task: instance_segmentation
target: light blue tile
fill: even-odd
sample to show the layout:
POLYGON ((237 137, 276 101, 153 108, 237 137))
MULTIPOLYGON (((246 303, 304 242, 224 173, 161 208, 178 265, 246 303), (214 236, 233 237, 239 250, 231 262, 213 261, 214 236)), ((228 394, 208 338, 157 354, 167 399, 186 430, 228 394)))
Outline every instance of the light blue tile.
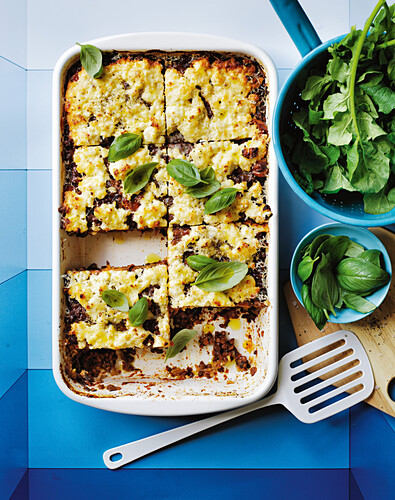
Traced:
MULTIPOLYGON (((207 468, 348 468, 348 411, 328 420, 312 425, 303 424, 283 408, 273 407, 242 417, 224 425, 142 459, 129 467, 136 468, 199 468, 203 466, 207 468)), ((191 417, 166 418, 154 417, 142 417, 111 413, 84 406, 70 400, 57 389, 51 370, 31 370, 29 374, 29 464, 31 468, 103 468, 102 454, 108 448, 160 432, 196 420, 191 417)))
POLYGON ((27 368, 27 272, 25 271, 20 274, 0 284, 0 375, 0 397, 11 387, 27 368))
POLYGON ((0 144, 1 152, 0 169, 26 169, 26 71, 8 61, 0 58, 0 106, 2 118, 0 124, 0 144))
POLYGON ((279 193, 280 205, 279 209, 280 215, 279 222, 280 232, 279 241, 280 255, 279 257, 281 269, 289 269, 292 255, 297 245, 304 235, 314 228, 325 223, 334 222, 330 219, 323 216, 314 210, 301 200, 293 191, 280 172, 279 179, 279 193))
POLYGON ((29 270, 28 273, 28 365, 29 369, 46 368, 51 369, 51 336, 52 332, 51 325, 51 271, 29 270))
POLYGON ((27 395, 27 372, 25 372, 4 396, 0 400, 0 499, 8 499, 11 495, 24 475, 28 464, 27 455, 27 434, 28 430, 27 423, 27 395))
POLYGON ((27 0, 14 0, 10 1, 2 1, 1 15, 2 21, 0 33, 0 55, 18 64, 24 68, 27 66, 27 0))
POLYGON ((12 171, 0 170, 0 234, 2 235, 0 241, 0 283, 12 277, 26 269, 26 237, 27 233, 26 214, 26 191, 27 175, 26 171, 20 171, 16 170, 12 171))
POLYGON ((51 226, 52 215, 51 214, 51 171, 36 171, 32 170, 27 172, 27 183, 28 181, 27 196, 28 209, 27 216, 28 227, 27 250, 27 263, 29 269, 51 269, 51 237, 52 233, 51 226))
POLYGON ((285 69, 278 69, 278 78, 279 92, 287 79, 292 72, 292 69, 288 69, 284 68, 285 69))
MULTIPOLYGON (((350 27, 355 25, 358 29, 362 29, 367 19, 370 15, 374 8, 377 3, 377 0, 349 0, 350 6, 350 27)), ((394 2, 388 1, 388 6, 394 2)))
POLYGON ((27 148, 28 152, 27 159, 27 169, 51 169, 51 95, 52 71, 27 71, 27 148))

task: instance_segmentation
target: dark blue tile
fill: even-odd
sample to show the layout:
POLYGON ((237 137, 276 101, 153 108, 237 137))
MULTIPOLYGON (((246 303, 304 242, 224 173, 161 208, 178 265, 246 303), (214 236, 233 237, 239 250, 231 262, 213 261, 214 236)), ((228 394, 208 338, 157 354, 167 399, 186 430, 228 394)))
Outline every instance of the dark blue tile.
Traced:
POLYGON ((27 469, 22 478, 18 484, 11 497, 10 500, 28 500, 29 496, 29 486, 28 475, 29 471, 27 469))
POLYGON ((20 274, 0 284, 0 394, 0 398, 22 374, 27 367, 27 272, 25 271, 20 274))
MULTIPOLYGON (((27 255, 27 242, 26 238, 27 230, 27 216, 26 212, 27 208, 26 195, 27 175, 26 171, 20 171, 16 170, 12 171, 0 170, 0 213, 2 214, 0 218, 0 233, 2 236, 2 241, 0 247, 0 283, 12 277, 26 269, 27 255)), ((19 148, 18 143, 14 147, 19 148)), ((24 147, 22 143, 19 147, 24 147)))
MULTIPOLYGON (((283 408, 273 407, 240 418, 210 431, 148 456, 129 466, 131 468, 194 468, 204 466, 210 468, 348 468, 348 412, 320 423, 309 425, 300 422, 283 408)), ((102 454, 106 449, 178 426, 193 421, 193 417, 168 418, 131 416, 102 411, 73 402, 63 395, 57 387, 50 370, 30 370, 29 375, 29 465, 33 468, 103 468, 102 454)))
POLYGON ((350 496, 349 494, 350 500, 364 500, 364 498, 355 479, 351 469, 350 468, 349 482, 350 496))
POLYGON ((14 491, 25 472, 28 464, 27 451, 27 386, 28 380, 26 371, 0 400, 0 499, 8 499, 14 491))
POLYGON ((51 320, 51 271, 45 270, 28 270, 28 369, 51 368, 51 337, 52 333, 51 320))
POLYGON ((118 471, 65 469, 29 469, 29 500, 68 500, 72 498, 94 498, 98 500, 112 498, 132 498, 136 500, 185 500, 217 499, 238 500, 252 496, 258 499, 283 500, 287 499, 304 500, 348 500, 348 470, 220 470, 167 470, 122 470, 118 471))
POLYGON ((394 465, 395 433, 393 429, 388 423, 381 412, 365 404, 361 404, 350 410, 351 426, 351 469, 356 481, 363 496, 364 500, 388 500, 394 498, 394 465))

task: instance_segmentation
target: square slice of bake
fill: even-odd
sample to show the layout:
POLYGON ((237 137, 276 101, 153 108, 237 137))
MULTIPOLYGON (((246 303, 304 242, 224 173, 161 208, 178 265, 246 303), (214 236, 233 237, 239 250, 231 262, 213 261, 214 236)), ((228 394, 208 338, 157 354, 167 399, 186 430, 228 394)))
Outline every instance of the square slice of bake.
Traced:
POLYGON ((166 122, 169 142, 178 142, 182 141, 194 143, 201 140, 223 140, 253 138, 267 130, 265 123, 266 109, 266 93, 265 75, 260 65, 251 59, 233 56, 225 56, 212 59, 208 56, 202 56, 185 63, 184 59, 182 65, 176 58, 167 63, 165 74, 166 122))
POLYGON ((98 270, 72 270, 68 271, 65 279, 66 283, 65 291, 67 299, 68 312, 66 320, 68 327, 68 335, 74 335, 80 349, 84 348, 97 349, 105 348, 112 349, 121 349, 147 346, 162 347, 168 344, 170 332, 168 308, 168 274, 166 265, 159 263, 147 266, 123 268, 113 268, 109 267, 98 270), (146 321, 140 326, 132 326, 128 318, 128 313, 112 308, 105 303, 101 295, 104 290, 115 290, 124 294, 128 298, 129 307, 133 306, 140 298, 144 297, 148 298, 149 310, 146 321))
POLYGON ((153 143, 162 144, 165 140, 164 89, 163 65, 160 60, 152 60, 142 57, 122 56, 118 55, 103 64, 103 72, 100 78, 95 79, 89 76, 83 68, 77 67, 75 71, 70 71, 66 86, 64 110, 69 135, 75 146, 100 145, 106 138, 115 137, 125 132, 129 132, 143 135, 143 143, 153 143))
POLYGON ((164 199, 167 195, 168 181, 168 175, 165 166, 165 149, 159 146, 149 145, 141 148, 128 158, 111 163, 107 160, 108 148, 97 146, 82 147, 75 149, 66 165, 65 182, 63 198, 63 203, 60 209, 62 216, 62 228, 71 233, 93 233, 112 230, 143 229, 167 226, 167 208, 164 199), (123 182, 128 173, 140 165, 152 162, 158 162, 148 182, 139 192, 132 194, 125 193, 123 182))
POLYGON ((214 226, 203 225, 190 227, 170 226, 168 237, 169 287, 170 304, 171 308, 253 306, 267 306, 266 278, 266 260, 268 229, 267 225, 231 223, 214 226), (245 263, 249 266, 248 273, 239 284, 228 290, 221 292, 207 292, 192 284, 196 279, 199 273, 189 266, 186 259, 192 255, 202 255, 220 261, 235 261, 245 263))
POLYGON ((195 144, 183 143, 169 145, 168 150, 169 160, 180 159, 193 163, 199 170, 209 167, 213 168, 216 180, 221 183, 221 188, 235 188, 239 191, 234 202, 229 206, 213 214, 208 215, 204 213, 205 205, 209 197, 197 199, 187 194, 186 188, 170 177, 169 182, 169 194, 171 202, 169 208, 169 216, 170 224, 181 225, 190 225, 226 223, 240 221, 248 221, 261 224, 265 222, 271 214, 266 197, 266 182, 268 174, 267 163, 267 136, 263 135, 258 138, 240 143, 231 141, 215 142, 204 142, 195 144))

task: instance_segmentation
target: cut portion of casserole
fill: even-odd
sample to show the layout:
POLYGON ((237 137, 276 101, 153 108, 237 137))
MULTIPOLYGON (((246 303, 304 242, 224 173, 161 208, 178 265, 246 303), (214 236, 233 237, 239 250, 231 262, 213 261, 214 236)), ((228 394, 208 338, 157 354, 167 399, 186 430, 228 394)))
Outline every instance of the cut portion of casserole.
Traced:
POLYGON ((170 224, 183 225, 215 224, 242 221, 249 221, 259 223, 264 223, 270 215, 270 209, 266 203, 266 189, 265 184, 268 173, 267 164, 267 136, 263 135, 258 138, 240 143, 231 141, 198 143, 193 145, 188 143, 172 144, 168 146, 168 154, 169 160, 180 159, 193 163, 199 170, 209 167, 213 168, 216 180, 221 183, 221 188, 235 188, 239 191, 234 202, 229 206, 211 215, 204 214, 205 203, 209 197, 198 199, 192 197, 186 193, 186 188, 170 177, 169 182, 169 194, 171 201, 169 208, 169 216, 170 224))
POLYGON ((165 75, 165 88, 167 133, 170 142, 196 142, 202 140, 223 140, 253 138, 266 131, 265 118, 266 93, 265 76, 260 65, 251 59, 235 56, 205 55, 195 58, 192 54, 189 59, 184 55, 178 60, 176 58, 168 60, 165 75))
POLYGON ((104 56, 102 77, 95 79, 89 76, 83 68, 72 74, 68 81, 65 96, 65 115, 67 122, 70 136, 75 146, 94 145, 100 145, 104 139, 120 135, 125 132, 142 134, 144 143, 164 144, 165 128, 164 105, 164 88, 163 65, 160 60, 152 60, 143 57, 123 56, 119 54, 111 57, 111 53, 104 56), (107 65, 105 58, 109 59, 107 65))
POLYGON ((63 199, 63 204, 60 210, 62 216, 62 228, 71 233, 80 233, 116 230, 125 230, 133 228, 144 229, 148 228, 163 227, 167 225, 167 207, 164 201, 167 191, 168 176, 164 162, 165 150, 161 147, 150 145, 141 148, 128 158, 111 163, 107 160, 108 148, 97 146, 82 147, 74 150, 66 165, 66 178, 63 199), (128 173, 140 165, 152 162, 159 162, 147 183, 139 192, 132 194, 125 193, 123 182, 128 173))
POLYGON ((99 349, 103 348, 114 349, 141 347, 148 345, 155 347, 161 347, 167 345, 170 333, 168 307, 168 274, 166 265, 159 263, 148 266, 123 268, 113 268, 109 267, 98 270, 72 270, 67 272, 65 292, 67 296, 68 310, 67 322, 69 326, 68 335, 74 335, 78 343, 79 348, 99 349), (140 326, 132 326, 128 318, 128 313, 120 311, 107 305, 101 295, 103 291, 114 289, 126 295, 130 308, 142 297, 147 297, 149 305, 149 311, 146 321, 140 326))
POLYGON ((169 285, 170 305, 174 308, 203 307, 262 306, 267 304, 266 285, 266 260, 268 229, 267 223, 263 225, 251 224, 232 223, 213 226, 204 225, 189 227, 170 226, 168 237, 169 285), (220 261, 235 261, 246 263, 249 268, 248 273, 239 284, 228 290, 221 292, 207 292, 192 284, 196 279, 199 273, 191 268, 187 263, 186 259, 192 255, 202 255, 220 261))

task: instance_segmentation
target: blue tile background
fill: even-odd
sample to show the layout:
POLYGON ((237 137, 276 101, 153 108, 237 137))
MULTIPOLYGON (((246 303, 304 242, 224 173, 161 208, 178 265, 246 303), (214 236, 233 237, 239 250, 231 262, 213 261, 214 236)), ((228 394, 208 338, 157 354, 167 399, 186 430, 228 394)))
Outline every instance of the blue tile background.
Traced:
MULTIPOLYGON (((156 16, 147 16, 147 4, 114 0, 111 5, 111 12, 122 11, 122 16, 105 16, 109 4, 104 0, 89 2, 52 2, 48 0, 15 0, 3 3, 2 16, 4 20, 0 34, 0 103, 3 119, 0 128, 1 159, 0 164, 0 230, 7 235, 0 243, 0 422, 7 432, 0 436, 0 498, 7 498, 22 478, 13 498, 27 498, 28 487, 32 499, 77 497, 81 488, 91 483, 90 494, 97 498, 108 498, 108 492, 123 494, 132 488, 134 498, 180 498, 178 484, 188 484, 188 498, 208 497, 216 491, 220 497, 244 498, 246 490, 273 499, 294 498, 371 500, 392 498, 394 420, 363 404, 325 422, 311 426, 299 423, 282 408, 266 409, 146 458, 121 471, 112 472, 105 469, 101 457, 103 449, 193 420, 189 418, 167 419, 137 417, 108 413, 79 405, 66 398, 56 387, 51 372, 51 253, 50 195, 51 191, 51 72, 59 55, 76 41, 123 32, 152 31, 163 29, 214 33, 256 43, 271 54, 278 68, 280 87, 300 57, 267 0, 245 0, 242 9, 236 0, 202 0, 192 16, 188 4, 181 0, 168 3, 152 0, 150 6, 156 16), (202 472, 191 469, 203 465, 203 456, 207 467, 232 468, 269 468, 269 471, 204 471, 205 481, 201 481, 202 472), (82 447, 80 437, 70 423, 78 421, 85 438, 82 447), (235 454, 236 443, 241 441, 247 453, 235 454), (168 471, 165 467, 192 468, 188 470, 168 471), (347 469, 350 465, 354 468, 350 479, 347 469), (277 470, 291 467, 304 470, 277 470), (21 376, 28 365, 31 370, 21 376), (29 429, 29 454, 27 435, 29 429)), ((328 221, 299 201, 280 175, 280 253, 281 283, 287 279, 290 259, 297 242, 309 229, 328 221)), ((377 0, 300 0, 323 41, 345 32, 354 24, 361 26, 377 0)), ((295 347, 295 338, 283 303, 280 315, 280 354, 295 347)))

